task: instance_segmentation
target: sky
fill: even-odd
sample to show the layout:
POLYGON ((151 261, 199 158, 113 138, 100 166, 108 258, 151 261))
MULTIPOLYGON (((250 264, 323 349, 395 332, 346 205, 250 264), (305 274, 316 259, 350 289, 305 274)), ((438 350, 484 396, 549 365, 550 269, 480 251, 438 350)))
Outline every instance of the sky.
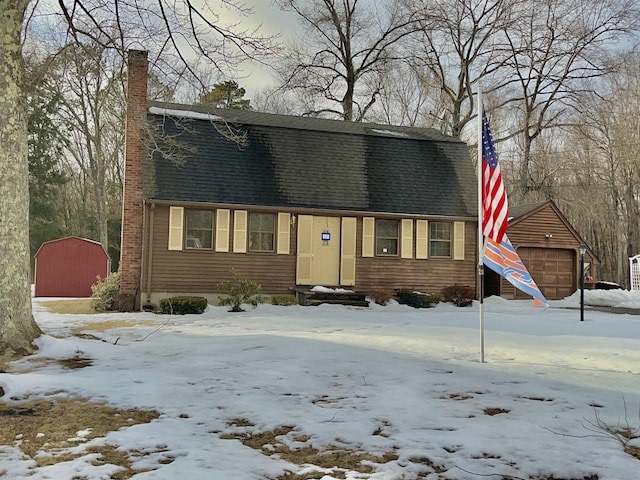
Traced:
MULTIPOLYGON (((84 397, 122 408, 153 408, 162 413, 158 419, 84 441, 89 425, 77 431, 75 453, 104 443, 149 454, 134 458, 134 468, 149 469, 133 479, 275 479, 287 472, 322 472, 311 478, 384 479, 537 478, 580 479, 594 475, 600 480, 638 479, 640 461, 623 452, 623 442, 593 425, 630 426, 640 436, 640 316, 595 310, 590 305, 614 304, 640 309, 640 292, 587 290, 584 322, 579 321, 579 294, 551 303, 548 309, 534 307, 531 302, 490 297, 485 300, 485 364, 479 361, 478 303, 462 309, 446 303, 429 309, 415 309, 395 303, 360 308, 330 305, 316 307, 260 305, 243 313, 229 313, 226 307, 209 306, 202 315, 168 316, 145 313, 117 313, 86 315, 49 314, 45 299, 34 299, 34 316, 46 334, 37 340, 40 350, 35 356, 13 363, 11 373, 0 373, 3 403, 22 398, 61 398, 84 397), (309 446, 322 451, 341 449, 377 455, 392 452, 391 461, 367 463, 372 471, 363 474, 346 467, 295 463, 278 456, 283 444, 296 451, 309 446), (243 444, 238 438, 284 427, 283 434, 261 452, 243 444), (64 359, 79 355, 92 360, 92 366, 68 371, 45 359, 64 359), (97 327, 107 321, 121 325, 104 330, 97 327), (96 336, 98 340, 73 336, 74 331, 96 336)), ((21 454, 18 446, 31 440, 23 435, 10 446, 0 446, 0 477, 40 479, 109 479, 119 467, 94 461, 97 455, 88 453, 73 460, 35 468, 33 460, 21 454)), ((640 438, 630 442, 640 449, 640 438)))
MULTIPOLYGON (((260 28, 261 33, 265 35, 279 35, 281 42, 285 43, 297 40, 301 25, 296 15, 290 12, 283 11, 273 4, 273 0, 247 0, 246 5, 253 9, 253 14, 248 16, 240 16, 232 11, 221 8, 221 19, 230 23, 239 23, 239 29, 249 29, 260 28)), ((241 87, 247 90, 246 98, 250 99, 265 89, 274 85, 276 81, 272 71, 266 66, 250 62, 245 62, 241 78, 236 79, 241 87)))

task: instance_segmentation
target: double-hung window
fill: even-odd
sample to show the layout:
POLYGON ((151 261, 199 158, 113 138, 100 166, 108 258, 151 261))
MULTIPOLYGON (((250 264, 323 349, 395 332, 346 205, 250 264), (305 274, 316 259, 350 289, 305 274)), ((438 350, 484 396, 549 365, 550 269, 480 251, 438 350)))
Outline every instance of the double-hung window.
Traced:
POLYGON ((275 214, 259 213, 250 213, 249 224, 249 251, 254 252, 273 252, 274 250, 275 214))
POLYGON ((205 210, 185 209, 186 219, 186 241, 185 246, 189 249, 212 249, 213 218, 213 210, 205 210))
POLYGON ((429 222, 430 232, 430 257, 451 257, 452 235, 452 224, 448 222, 429 222))
POLYGON ((376 255, 398 255, 399 224, 398 220, 376 219, 376 255))

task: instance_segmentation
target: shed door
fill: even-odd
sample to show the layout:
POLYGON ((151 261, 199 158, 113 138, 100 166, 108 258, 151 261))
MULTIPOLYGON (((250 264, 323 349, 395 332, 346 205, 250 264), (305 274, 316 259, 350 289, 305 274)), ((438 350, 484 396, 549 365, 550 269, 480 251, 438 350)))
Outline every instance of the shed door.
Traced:
MULTIPOLYGON (((546 298, 550 300, 562 299, 573 294, 576 289, 575 272, 576 264, 575 251, 570 249, 560 249, 525 247, 520 247, 517 251, 532 277, 546 298)), ((516 298, 530 298, 529 296, 516 289, 516 298)))
POLYGON ((340 217, 320 217, 314 216, 298 222, 298 267, 297 284, 335 286, 339 285, 340 259, 340 217), (308 271, 311 274, 307 277, 301 274, 308 271))

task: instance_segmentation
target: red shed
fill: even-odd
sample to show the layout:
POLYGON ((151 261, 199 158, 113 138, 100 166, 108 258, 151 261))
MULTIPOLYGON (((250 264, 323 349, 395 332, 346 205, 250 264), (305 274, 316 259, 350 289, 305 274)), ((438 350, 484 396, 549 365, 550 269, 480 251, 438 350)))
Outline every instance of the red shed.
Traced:
POLYGON ((105 278, 109 273, 109 258, 104 248, 99 242, 77 237, 69 237, 43 243, 35 256, 35 297, 90 297, 92 293, 91 286, 96 283, 97 277, 105 278))

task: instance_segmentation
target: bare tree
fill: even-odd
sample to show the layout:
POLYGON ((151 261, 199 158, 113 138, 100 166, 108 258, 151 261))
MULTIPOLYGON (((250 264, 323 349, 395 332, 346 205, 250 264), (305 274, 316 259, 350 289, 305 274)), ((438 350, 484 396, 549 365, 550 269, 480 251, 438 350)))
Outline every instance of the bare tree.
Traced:
MULTIPOLYGON (((254 31, 238 31, 237 26, 226 27, 220 23, 215 11, 203 1, 198 8, 189 0, 170 1, 166 0, 129 2, 122 0, 58 0, 57 6, 33 4, 48 9, 47 14, 60 16, 67 23, 69 36, 79 41, 88 38, 123 54, 131 44, 148 46, 154 54, 156 67, 166 74, 186 75, 197 81, 198 71, 194 59, 207 62, 227 74, 242 60, 248 58, 259 58, 273 51, 273 42, 254 31), (159 45, 152 44, 157 38, 166 40, 159 45), (129 32, 136 32, 137 38, 128 37, 129 32), (165 61, 172 54, 173 58, 165 61)), ((29 271, 27 124, 24 75, 24 64, 22 56, 23 32, 28 36, 36 32, 30 29, 38 17, 29 10, 30 0, 0 0, 0 119, 0 198, 0 318, 0 355, 23 354, 34 349, 32 340, 41 333, 32 316, 29 271)), ((223 0, 223 5, 230 7, 239 15, 249 15, 249 9, 234 0, 223 0)))
POLYGON ((503 31, 511 27, 518 17, 517 13, 521 0, 437 0, 433 2, 424 0, 406 0, 409 9, 415 11, 421 25, 420 34, 414 37, 417 42, 410 48, 415 52, 422 52, 415 56, 415 62, 429 70, 447 100, 440 111, 433 113, 448 122, 445 131, 459 138, 465 126, 476 116, 474 96, 480 86, 488 96, 502 89, 510 80, 503 67, 508 57, 503 31))
POLYGON ((586 232, 590 244, 597 248, 603 264, 601 272, 606 278, 624 285, 628 282, 628 257, 640 253, 640 227, 638 221, 640 214, 640 154, 637 149, 640 144, 640 122, 636 113, 640 107, 640 59, 636 56, 626 56, 623 69, 601 80, 598 93, 584 93, 574 118, 575 126, 572 130, 572 150, 580 152, 580 157, 573 160, 577 189, 570 189, 565 195, 565 202, 578 225, 586 232))
POLYGON ((68 176, 76 180, 69 185, 78 185, 88 196, 75 196, 80 202, 75 203, 87 208, 89 215, 83 220, 86 225, 89 218, 95 219, 96 230, 97 238, 105 247, 109 247, 108 221, 111 213, 120 211, 119 194, 113 194, 122 190, 118 182, 123 158, 125 95, 122 73, 121 57, 112 50, 107 50, 101 45, 73 44, 63 47, 51 65, 48 84, 50 89, 58 94, 61 99, 61 107, 57 114, 58 120, 69 133, 66 154, 68 176))
POLYGON ((306 33, 303 45, 293 46, 283 67, 283 88, 293 89, 311 93, 320 102, 305 111, 305 115, 320 115, 325 114, 347 120, 362 121, 381 93, 380 74, 386 70, 397 55, 394 47, 417 27, 413 13, 405 11, 397 2, 379 2, 364 0, 275 0, 282 9, 295 12, 303 23, 306 33))
POLYGON ((529 191, 539 189, 530 170, 532 154, 532 144, 544 130, 562 126, 567 122, 565 112, 575 107, 579 92, 588 87, 585 82, 611 72, 617 66, 607 59, 607 52, 628 35, 637 32, 640 10, 636 0, 610 0, 586 3, 575 0, 545 0, 537 2, 523 2, 519 8, 519 21, 504 30, 511 51, 508 67, 515 80, 518 92, 505 102, 513 105, 518 113, 519 121, 515 132, 522 137, 521 145, 522 149, 519 179, 519 194, 524 198, 529 191))
POLYGON ((447 132, 448 119, 447 115, 438 115, 444 110, 438 99, 442 97, 439 86, 429 71, 417 65, 412 61, 406 62, 395 62, 395 68, 386 70, 380 79, 380 94, 379 99, 371 110, 370 119, 380 123, 435 128, 447 132))

